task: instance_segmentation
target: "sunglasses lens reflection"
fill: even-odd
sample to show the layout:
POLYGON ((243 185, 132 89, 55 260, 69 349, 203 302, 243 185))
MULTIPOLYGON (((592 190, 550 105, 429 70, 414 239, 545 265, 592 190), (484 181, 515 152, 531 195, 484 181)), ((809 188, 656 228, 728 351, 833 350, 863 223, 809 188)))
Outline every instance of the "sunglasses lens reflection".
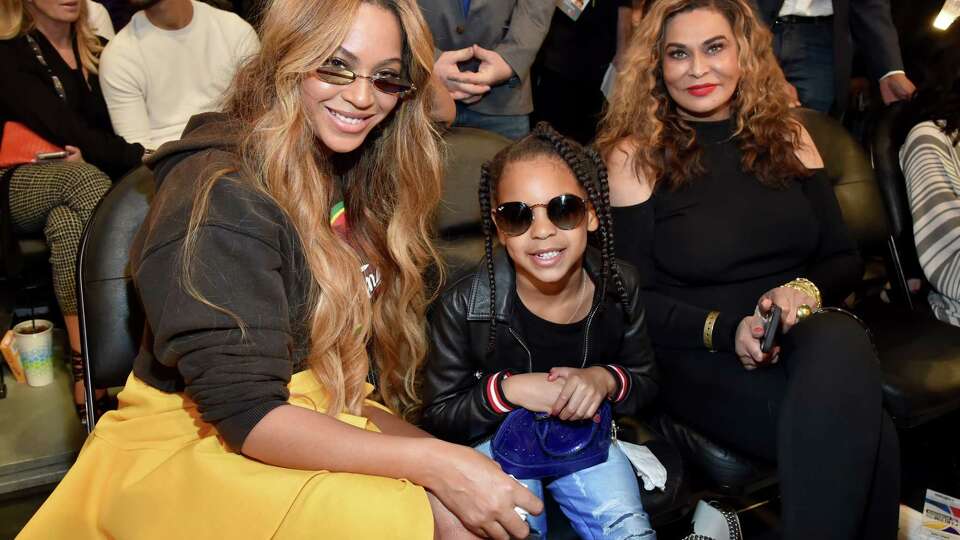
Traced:
POLYGON ((548 203, 547 210, 548 216, 553 223, 559 228, 565 230, 570 230, 579 226, 583 219, 586 210, 584 202, 578 197, 570 195, 561 195, 553 199, 548 203))
POLYGON ((514 236, 523 234, 531 225, 533 218, 532 210, 525 204, 521 202, 508 202, 499 206, 496 211, 496 221, 497 227, 507 235, 514 236))

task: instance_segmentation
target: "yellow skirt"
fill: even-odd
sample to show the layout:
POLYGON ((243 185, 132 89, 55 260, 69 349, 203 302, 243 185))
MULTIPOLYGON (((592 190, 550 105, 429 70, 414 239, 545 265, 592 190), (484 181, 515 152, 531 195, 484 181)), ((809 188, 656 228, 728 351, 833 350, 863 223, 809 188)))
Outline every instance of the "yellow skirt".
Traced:
MULTIPOLYGON (((18 536, 23 539, 222 539, 433 539, 433 516, 424 489, 405 480, 357 474, 295 470, 264 464, 231 451, 212 426, 201 420, 195 404, 182 393, 168 394, 153 388, 131 375, 119 396, 120 408, 103 416, 84 445, 76 463, 18 536)), ((291 404, 319 411, 325 410, 326 395, 311 372, 296 373, 289 384, 291 404)), ((380 431, 370 419, 342 413, 337 419, 365 430, 380 431)), ((384 407, 368 399, 366 404, 384 407)))

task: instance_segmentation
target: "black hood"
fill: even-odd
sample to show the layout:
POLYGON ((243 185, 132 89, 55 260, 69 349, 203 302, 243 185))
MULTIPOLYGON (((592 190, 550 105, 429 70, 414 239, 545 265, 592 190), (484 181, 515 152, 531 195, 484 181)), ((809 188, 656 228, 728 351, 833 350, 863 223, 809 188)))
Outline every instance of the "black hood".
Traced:
POLYGON ((211 112, 194 115, 188 122, 180 139, 168 142, 160 146, 157 151, 144 161, 145 165, 153 171, 157 189, 161 186, 167 174, 175 165, 188 156, 206 150, 221 150, 230 154, 234 153, 239 137, 239 124, 224 113, 211 112))

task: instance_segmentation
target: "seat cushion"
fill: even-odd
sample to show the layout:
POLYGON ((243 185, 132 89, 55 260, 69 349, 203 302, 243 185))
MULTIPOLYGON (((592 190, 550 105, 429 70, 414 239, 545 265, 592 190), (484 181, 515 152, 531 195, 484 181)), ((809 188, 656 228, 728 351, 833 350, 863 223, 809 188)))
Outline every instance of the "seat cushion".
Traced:
POLYGON ((881 362, 885 406, 899 428, 908 428, 917 426, 960 408, 960 328, 936 320, 926 303, 918 300, 916 310, 911 311, 905 307, 885 304, 875 301, 858 309, 871 329, 881 362))
POLYGON ((659 433, 677 449, 684 460, 707 478, 714 488, 729 494, 738 494, 750 491, 776 482, 776 471, 774 465, 744 455, 720 445, 701 433, 664 413, 658 413, 650 418, 649 422, 652 428, 659 433))

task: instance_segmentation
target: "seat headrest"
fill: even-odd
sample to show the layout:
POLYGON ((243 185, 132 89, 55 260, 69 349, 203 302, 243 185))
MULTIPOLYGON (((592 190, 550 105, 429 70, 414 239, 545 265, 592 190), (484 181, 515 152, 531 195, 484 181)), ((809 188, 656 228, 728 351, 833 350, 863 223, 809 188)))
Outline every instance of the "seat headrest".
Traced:
POLYGON ((868 253, 885 252, 889 231, 883 204, 870 163, 860 145, 840 123, 826 115, 810 109, 795 109, 794 113, 807 129, 823 159, 826 174, 832 183, 847 227, 863 252, 868 253))

